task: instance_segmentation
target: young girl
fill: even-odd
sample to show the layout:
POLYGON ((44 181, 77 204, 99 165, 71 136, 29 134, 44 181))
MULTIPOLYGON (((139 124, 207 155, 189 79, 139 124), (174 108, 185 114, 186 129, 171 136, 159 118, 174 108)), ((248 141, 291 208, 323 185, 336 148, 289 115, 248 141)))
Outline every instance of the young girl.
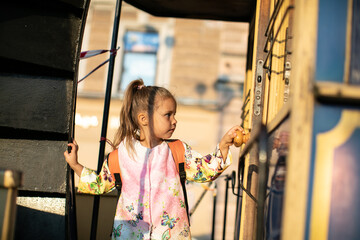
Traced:
MULTIPOLYGON (((177 104, 172 94, 164 88, 153 86, 144 86, 143 80, 139 79, 130 83, 125 93, 123 105, 120 114, 120 125, 115 137, 114 145, 118 150, 119 165, 121 170, 122 190, 117 206, 113 228, 112 239, 191 239, 188 217, 185 206, 185 201, 177 169, 170 148, 165 140, 171 138, 177 123, 175 117, 177 104)), ((240 126, 234 126, 223 137, 213 153, 203 156, 192 150, 190 146, 183 142, 185 150, 186 176, 187 181, 204 182, 215 180, 233 161, 228 147, 232 145, 237 130, 244 131, 240 126)), ((77 156, 78 147, 75 141, 67 145, 72 147, 72 153, 64 152, 65 159, 80 178, 78 189, 81 193, 100 194, 107 193, 115 189, 115 181, 112 177, 109 168, 107 159, 105 160, 99 175, 94 171, 87 168, 78 163, 77 156)))

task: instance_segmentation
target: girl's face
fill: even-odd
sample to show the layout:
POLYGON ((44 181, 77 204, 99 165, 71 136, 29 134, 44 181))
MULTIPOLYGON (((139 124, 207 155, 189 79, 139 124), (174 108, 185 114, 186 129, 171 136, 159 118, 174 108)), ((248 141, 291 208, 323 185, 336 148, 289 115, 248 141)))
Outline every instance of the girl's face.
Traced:
POLYGON ((177 122, 175 118, 176 110, 176 104, 173 98, 158 98, 157 100, 156 98, 156 103, 153 116, 153 125, 154 127, 153 132, 156 138, 161 139, 169 139, 172 135, 175 130, 177 122))

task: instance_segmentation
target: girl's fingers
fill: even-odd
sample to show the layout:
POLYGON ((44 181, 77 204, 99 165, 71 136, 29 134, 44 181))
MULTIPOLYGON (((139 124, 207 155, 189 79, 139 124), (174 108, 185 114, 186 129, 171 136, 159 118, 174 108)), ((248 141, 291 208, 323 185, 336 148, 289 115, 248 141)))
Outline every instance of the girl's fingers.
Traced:
POLYGON ((76 144, 75 140, 74 143, 68 143, 67 146, 71 147, 73 149, 78 150, 79 148, 80 147, 76 144))
POLYGON ((239 131, 243 134, 245 134, 245 132, 243 128, 238 125, 237 125, 233 127, 232 127, 230 131, 231 132, 234 134, 236 134, 236 131, 239 131))
POLYGON ((244 137, 245 135, 245 131, 241 126, 237 125, 234 126, 228 130, 228 131, 224 136, 222 140, 225 145, 232 146, 230 145, 234 144, 234 139, 237 137, 238 133, 237 134, 238 130, 244 137))

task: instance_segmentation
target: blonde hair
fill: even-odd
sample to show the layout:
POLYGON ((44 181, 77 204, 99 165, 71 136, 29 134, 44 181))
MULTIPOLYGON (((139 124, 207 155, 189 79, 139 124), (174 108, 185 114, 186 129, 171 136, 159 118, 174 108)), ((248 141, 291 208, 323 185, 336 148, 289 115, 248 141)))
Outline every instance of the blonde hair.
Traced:
POLYGON ((127 150, 133 153, 134 152, 133 139, 140 140, 138 135, 139 127, 137 117, 140 112, 146 112, 149 116, 150 121, 152 121, 152 115, 155 107, 156 101, 168 98, 172 98, 176 104, 174 96, 166 89, 162 87, 152 86, 145 86, 142 79, 138 79, 131 82, 128 86, 124 94, 124 97, 122 107, 120 111, 120 125, 115 135, 114 140, 113 148, 116 148, 121 142, 125 140, 125 146, 127 150))

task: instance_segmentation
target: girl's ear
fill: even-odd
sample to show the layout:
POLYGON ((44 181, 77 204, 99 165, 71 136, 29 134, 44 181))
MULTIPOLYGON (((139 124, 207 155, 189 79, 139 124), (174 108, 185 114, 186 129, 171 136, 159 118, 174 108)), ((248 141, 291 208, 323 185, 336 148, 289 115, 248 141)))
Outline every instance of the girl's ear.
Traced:
POLYGON ((140 126, 147 126, 148 124, 148 118, 147 114, 143 113, 139 113, 137 117, 138 118, 138 122, 140 126))

